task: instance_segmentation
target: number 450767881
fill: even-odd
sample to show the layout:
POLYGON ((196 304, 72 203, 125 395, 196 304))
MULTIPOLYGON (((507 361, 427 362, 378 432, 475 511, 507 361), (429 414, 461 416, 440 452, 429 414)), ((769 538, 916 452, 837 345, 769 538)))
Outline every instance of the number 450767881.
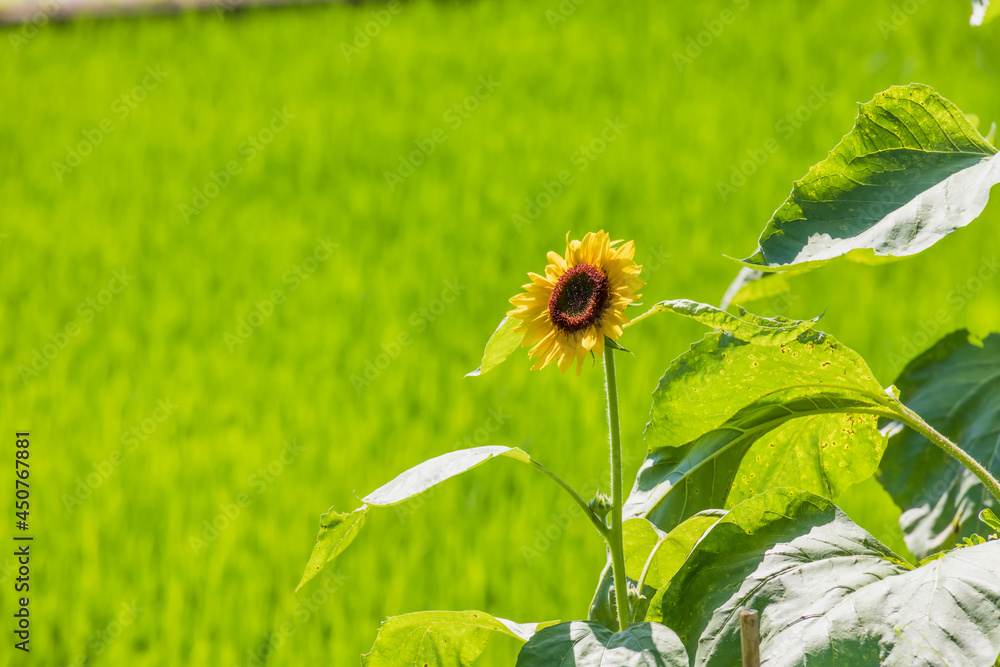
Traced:
POLYGON ((15 467, 15 504, 17 521, 16 526, 23 531, 28 530, 28 518, 30 506, 29 498, 30 494, 30 487, 27 481, 30 475, 29 470, 30 442, 27 433, 17 433, 15 467))

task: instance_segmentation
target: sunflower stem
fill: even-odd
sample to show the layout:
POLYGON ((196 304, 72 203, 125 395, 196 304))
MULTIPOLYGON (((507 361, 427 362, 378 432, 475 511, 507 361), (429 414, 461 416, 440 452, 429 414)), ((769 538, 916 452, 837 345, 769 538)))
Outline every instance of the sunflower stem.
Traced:
POLYGON ((608 542, 611 555, 619 627, 622 631, 628 628, 631 615, 625 566, 623 538, 623 482, 622 457, 614 353, 612 348, 606 346, 604 356, 605 364, 611 451, 612 505, 610 517, 610 532, 608 542))

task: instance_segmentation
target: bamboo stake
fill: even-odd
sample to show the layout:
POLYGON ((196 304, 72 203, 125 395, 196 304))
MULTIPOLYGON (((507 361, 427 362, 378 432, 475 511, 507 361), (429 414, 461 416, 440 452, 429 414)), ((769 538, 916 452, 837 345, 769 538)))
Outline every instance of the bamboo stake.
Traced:
POLYGON ((742 655, 742 663, 743 667, 760 667, 759 642, 759 630, 758 615, 757 611, 740 611, 740 624, 742 655))

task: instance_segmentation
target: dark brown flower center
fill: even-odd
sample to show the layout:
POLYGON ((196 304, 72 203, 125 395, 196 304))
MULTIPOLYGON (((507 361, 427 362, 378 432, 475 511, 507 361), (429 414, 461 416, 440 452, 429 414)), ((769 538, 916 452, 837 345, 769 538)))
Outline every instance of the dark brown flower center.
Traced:
POLYGON ((574 333, 590 326, 597 322, 607 306, 609 294, 609 285, 607 277, 601 270, 589 264, 578 264, 565 272, 558 281, 551 294, 548 305, 550 317, 553 323, 566 333, 574 333))

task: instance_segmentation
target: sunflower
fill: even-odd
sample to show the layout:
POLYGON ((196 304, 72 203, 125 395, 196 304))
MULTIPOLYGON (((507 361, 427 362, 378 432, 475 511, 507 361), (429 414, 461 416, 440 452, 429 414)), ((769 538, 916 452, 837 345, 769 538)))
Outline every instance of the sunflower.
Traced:
POLYGON ((609 235, 603 231, 586 234, 583 239, 570 241, 568 233, 565 258, 554 252, 549 252, 545 276, 529 273, 532 282, 523 286, 526 291, 509 299, 514 308, 507 315, 522 321, 512 329, 514 333, 523 333, 522 347, 532 346, 528 356, 537 357, 531 370, 541 369, 554 361, 562 373, 576 360, 578 375, 587 352, 603 356, 606 336, 616 341, 622 335, 622 325, 626 323, 625 308, 639 296, 637 292, 645 283, 638 278, 641 268, 633 260, 635 250, 634 242, 611 241, 609 235))

